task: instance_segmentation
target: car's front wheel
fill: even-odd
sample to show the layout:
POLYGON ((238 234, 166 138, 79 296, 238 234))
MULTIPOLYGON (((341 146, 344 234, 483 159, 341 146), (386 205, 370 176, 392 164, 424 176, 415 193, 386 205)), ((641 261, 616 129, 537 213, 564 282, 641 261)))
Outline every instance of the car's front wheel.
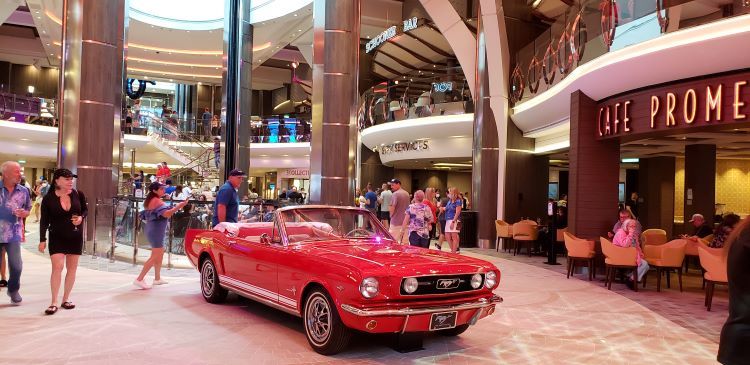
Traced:
POLYGON ((332 355, 340 352, 347 346, 351 336, 351 330, 343 324, 333 303, 330 297, 323 289, 317 288, 312 291, 307 297, 304 308, 303 317, 307 339, 312 348, 317 352, 324 355, 332 355))
POLYGON ((219 283, 218 273, 214 264, 211 259, 205 259, 201 267, 201 291, 205 300, 210 303, 220 303, 224 301, 228 293, 226 289, 222 288, 219 283))

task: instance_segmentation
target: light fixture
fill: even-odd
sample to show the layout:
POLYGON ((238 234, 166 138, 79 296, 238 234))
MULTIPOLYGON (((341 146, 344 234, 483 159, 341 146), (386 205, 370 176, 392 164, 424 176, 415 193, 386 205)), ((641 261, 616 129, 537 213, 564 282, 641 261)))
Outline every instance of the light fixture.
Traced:
POLYGON ((639 158, 624 158, 620 161, 623 163, 639 163, 639 158))
POLYGON ((535 9, 541 4, 543 0, 533 0, 529 3, 531 3, 531 7, 535 9))
POLYGON ((215 64, 200 64, 190 63, 172 62, 156 60, 140 58, 136 57, 128 57, 128 60, 133 61, 148 63, 167 65, 174 66, 198 67, 209 68, 213 67, 218 68, 215 64))
POLYGON ((35 87, 33 85, 29 85, 27 89, 29 94, 33 94, 35 90, 35 87))
POLYGON ((436 163, 432 165, 436 167, 472 167, 472 164, 452 163, 436 163))
POLYGON ((25 164, 26 162, 26 160, 18 160, 18 163, 21 164, 25 164))
POLYGON ((296 69, 298 67, 298 63, 296 62, 292 62, 291 65, 292 68, 296 69))

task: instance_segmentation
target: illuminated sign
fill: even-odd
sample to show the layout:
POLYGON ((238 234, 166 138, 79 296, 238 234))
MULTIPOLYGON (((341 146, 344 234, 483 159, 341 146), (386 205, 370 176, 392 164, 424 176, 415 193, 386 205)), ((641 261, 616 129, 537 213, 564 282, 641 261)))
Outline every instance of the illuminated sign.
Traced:
POLYGON ((453 82, 441 82, 437 83, 432 83, 433 89, 436 92, 445 92, 452 91, 453 89, 453 82))
POLYGON ((429 140, 415 140, 417 141, 403 142, 399 142, 378 147, 377 150, 381 155, 386 155, 394 153, 413 151, 421 151, 429 149, 429 140))
MULTIPOLYGON (((384 43, 392 38, 396 37, 399 33, 398 27, 394 25, 388 28, 368 42, 366 45, 366 53, 369 53, 384 43)), ((418 26, 418 17, 414 17, 403 21, 403 25, 401 27, 401 33, 407 32, 417 28, 418 26)))
POLYGON ((708 127, 730 123, 749 122, 750 108, 750 71, 736 74, 696 80, 635 92, 631 94, 607 100, 598 104, 596 113, 596 133, 599 138, 620 137, 635 134, 698 127, 708 127))
POLYGON ((283 179, 310 179, 310 173, 309 169, 301 168, 287 168, 289 169, 284 169, 279 172, 279 177, 283 179))

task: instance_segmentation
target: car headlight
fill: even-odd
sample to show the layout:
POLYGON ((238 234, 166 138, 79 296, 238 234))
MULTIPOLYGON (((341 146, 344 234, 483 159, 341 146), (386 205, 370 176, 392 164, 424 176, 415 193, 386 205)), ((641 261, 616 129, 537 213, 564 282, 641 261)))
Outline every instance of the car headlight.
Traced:
POLYGON ((497 285, 497 276, 495 272, 494 271, 490 271, 485 274, 485 285, 487 288, 492 289, 497 285))
POLYGON ((363 279, 359 287, 360 292, 362 296, 369 299, 375 297, 378 293, 379 289, 379 285, 378 280, 372 277, 367 278, 363 279))
POLYGON ((403 283, 403 288, 406 293, 411 294, 415 292, 417 290, 418 286, 418 281, 416 278, 410 277, 412 278, 406 278, 403 283))
POLYGON ((481 274, 477 273, 478 274, 474 274, 471 279, 471 286, 473 289, 477 289, 481 287, 482 283, 482 278, 481 274))

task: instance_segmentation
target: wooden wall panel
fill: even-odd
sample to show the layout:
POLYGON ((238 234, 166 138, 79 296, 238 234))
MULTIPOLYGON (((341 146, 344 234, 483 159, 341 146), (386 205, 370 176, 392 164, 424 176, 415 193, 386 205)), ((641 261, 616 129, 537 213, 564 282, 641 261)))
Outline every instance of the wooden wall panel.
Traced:
POLYGON ((698 213, 703 215, 711 223, 715 210, 716 168, 716 145, 687 145, 685 149, 685 179, 684 202, 684 211, 685 221, 689 220, 693 214, 698 213))
POLYGON ((607 234, 617 217, 619 170, 619 144, 603 141, 597 141, 591 130, 595 128, 597 103, 580 91, 575 91, 571 97, 570 140, 571 147, 569 152, 570 164, 568 209, 569 219, 569 230, 580 237, 593 238, 607 234))
POLYGON ((667 237, 673 237, 675 189, 675 167, 676 159, 673 157, 655 157, 651 158, 640 159, 639 166, 639 172, 638 191, 643 201, 639 207, 639 219, 644 229, 653 228, 660 228, 667 231, 667 237))

